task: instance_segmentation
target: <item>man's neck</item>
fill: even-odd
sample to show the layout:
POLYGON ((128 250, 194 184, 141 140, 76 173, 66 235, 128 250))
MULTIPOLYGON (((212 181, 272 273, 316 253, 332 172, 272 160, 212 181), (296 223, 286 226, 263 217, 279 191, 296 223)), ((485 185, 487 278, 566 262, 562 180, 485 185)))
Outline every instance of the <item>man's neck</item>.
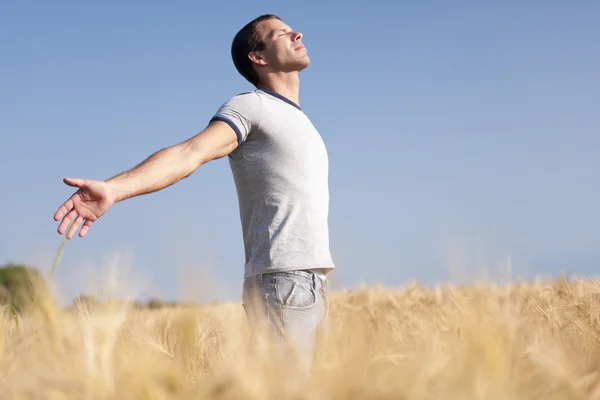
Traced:
POLYGON ((279 94, 287 98, 300 106, 299 95, 299 86, 300 86, 298 74, 270 74, 263 78, 263 82, 259 84, 258 88, 269 90, 279 94))

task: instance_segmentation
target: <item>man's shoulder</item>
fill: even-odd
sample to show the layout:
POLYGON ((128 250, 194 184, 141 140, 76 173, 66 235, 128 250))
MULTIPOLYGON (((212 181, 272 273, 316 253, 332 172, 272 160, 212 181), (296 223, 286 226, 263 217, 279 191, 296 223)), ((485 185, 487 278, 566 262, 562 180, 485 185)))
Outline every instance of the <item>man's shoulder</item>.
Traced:
POLYGON ((233 107, 235 108, 240 107, 245 108, 250 107, 254 108, 262 106, 262 100, 259 95, 257 91, 244 91, 228 96, 221 106, 226 107, 233 107))
POLYGON ((257 91, 253 90, 248 90, 250 91, 243 91, 238 93, 234 95, 234 97, 239 96, 245 96, 250 95, 257 94, 257 91))
POLYGON ((242 99, 259 98, 259 92, 256 90, 247 90, 249 91, 245 91, 239 92, 233 95, 230 95, 229 100, 236 99, 242 99))
POLYGON ((260 124, 262 113, 262 101, 257 94, 252 91, 244 91, 231 96, 225 101, 221 105, 212 117, 210 121, 220 121, 229 124, 236 132, 239 144, 243 143, 250 134, 257 129, 260 124))

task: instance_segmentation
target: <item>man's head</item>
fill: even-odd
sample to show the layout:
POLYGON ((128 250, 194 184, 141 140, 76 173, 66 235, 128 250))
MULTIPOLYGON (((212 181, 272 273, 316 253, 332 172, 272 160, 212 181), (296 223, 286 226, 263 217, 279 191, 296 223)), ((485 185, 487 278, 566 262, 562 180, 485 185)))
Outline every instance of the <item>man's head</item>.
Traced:
POLYGON ((241 29, 233 39, 231 50, 232 58, 235 66, 239 73, 255 86, 259 85, 260 78, 268 73, 279 72, 299 72, 308 66, 310 62, 307 52, 302 43, 302 34, 294 31, 277 16, 270 14, 266 14, 256 18, 241 29))

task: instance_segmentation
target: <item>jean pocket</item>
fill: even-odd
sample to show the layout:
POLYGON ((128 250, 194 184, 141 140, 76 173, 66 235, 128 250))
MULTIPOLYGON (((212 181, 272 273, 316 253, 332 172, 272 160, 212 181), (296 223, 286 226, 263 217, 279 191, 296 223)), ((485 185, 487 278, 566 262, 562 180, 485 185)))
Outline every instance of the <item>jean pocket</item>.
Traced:
POLYGON ((290 309, 307 309, 313 307, 317 302, 317 294, 313 285, 303 280, 294 280, 293 277, 281 276, 277 278, 276 291, 276 299, 280 306, 290 309))

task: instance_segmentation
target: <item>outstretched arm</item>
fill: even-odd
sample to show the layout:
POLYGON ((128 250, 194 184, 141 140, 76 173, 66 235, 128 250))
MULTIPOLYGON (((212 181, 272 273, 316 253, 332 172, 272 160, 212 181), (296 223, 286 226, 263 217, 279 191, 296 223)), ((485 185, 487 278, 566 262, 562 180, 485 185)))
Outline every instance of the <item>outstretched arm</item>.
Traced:
POLYGON ((200 133, 181 143, 158 151, 136 166, 105 181, 81 179, 64 178, 65 184, 79 188, 71 197, 60 206, 54 216, 55 221, 62 219, 57 231, 61 234, 65 232, 71 221, 75 221, 67 233, 66 238, 70 240, 81 225, 79 236, 83 238, 95 220, 99 218, 115 203, 133 197, 161 190, 192 174, 199 166, 212 160, 223 157, 237 148, 238 144, 238 139, 234 130, 225 122, 215 121, 200 133))
POLYGON ((130 170, 121 173, 107 180, 106 182, 115 202, 161 190, 192 174, 198 167, 205 163, 225 156, 234 150, 238 144, 237 137, 233 129, 225 123, 220 121, 214 121, 203 131, 182 143, 158 151, 130 170))

